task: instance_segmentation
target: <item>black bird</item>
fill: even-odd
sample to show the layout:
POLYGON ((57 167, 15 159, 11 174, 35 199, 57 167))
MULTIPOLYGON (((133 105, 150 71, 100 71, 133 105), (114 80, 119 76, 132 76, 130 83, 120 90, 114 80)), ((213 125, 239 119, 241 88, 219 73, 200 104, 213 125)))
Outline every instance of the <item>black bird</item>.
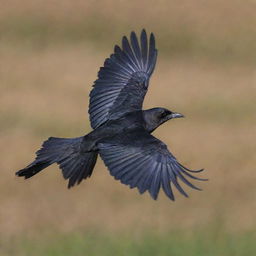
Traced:
POLYGON ((36 158, 31 164, 16 173, 17 176, 23 176, 28 179, 55 162, 59 165, 65 179, 69 179, 68 188, 80 183, 84 179, 90 177, 99 154, 108 168, 111 175, 132 188, 137 187, 141 194, 148 190, 153 199, 157 199, 158 194, 161 187, 170 199, 174 200, 171 184, 175 186, 181 194, 187 197, 186 193, 177 181, 180 180, 193 189, 199 189, 188 181, 186 177, 198 180, 206 180, 192 176, 191 172, 200 172, 204 169, 194 171, 187 168, 179 163, 176 159, 168 150, 165 144, 150 134, 159 126, 170 119, 183 117, 183 115, 163 108, 154 108, 146 110, 142 110, 143 101, 148 89, 149 81, 154 69, 157 58, 157 53, 154 36, 151 32, 149 39, 143 29, 139 40, 133 31, 130 36, 130 43, 125 35, 122 40, 122 48, 116 45, 113 53, 105 61, 98 73, 98 78, 95 82, 91 91, 89 108, 90 120, 93 131, 84 136, 73 138, 61 138, 51 137, 43 143, 42 148, 36 152, 36 158))

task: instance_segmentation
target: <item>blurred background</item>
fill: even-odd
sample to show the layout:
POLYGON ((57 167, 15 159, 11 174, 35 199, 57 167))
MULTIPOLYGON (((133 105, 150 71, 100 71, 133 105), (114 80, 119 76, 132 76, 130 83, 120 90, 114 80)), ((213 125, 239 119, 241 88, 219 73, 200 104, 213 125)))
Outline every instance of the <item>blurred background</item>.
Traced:
POLYGON ((154 1, 97 1, 14 0, 0 2, 0 139, 1 155, 0 168, 1 172, 0 187, 0 255, 76 255, 193 255, 254 255, 256 251, 256 174, 255 170, 256 132, 255 104, 256 88, 256 1, 217 0, 213 1, 168 0, 154 1), (136 189, 131 190, 112 178, 99 158, 92 177, 71 190, 66 189, 67 184, 56 165, 25 181, 14 176, 14 172, 28 164, 34 157, 34 153, 48 136, 65 137, 75 137, 87 133, 91 130, 88 118, 88 95, 99 68, 112 52, 114 45, 120 43, 122 36, 127 35, 133 30, 139 33, 143 28, 155 34, 159 51, 157 64, 143 108, 162 106, 185 114, 186 118, 167 123, 154 132, 155 136, 163 140, 181 163, 193 169, 206 168, 200 177, 209 178, 208 182, 196 183, 204 192, 193 191, 187 188, 190 198, 185 198, 176 193, 176 201, 172 202, 161 192, 158 201, 153 201, 148 194, 140 196, 136 189))

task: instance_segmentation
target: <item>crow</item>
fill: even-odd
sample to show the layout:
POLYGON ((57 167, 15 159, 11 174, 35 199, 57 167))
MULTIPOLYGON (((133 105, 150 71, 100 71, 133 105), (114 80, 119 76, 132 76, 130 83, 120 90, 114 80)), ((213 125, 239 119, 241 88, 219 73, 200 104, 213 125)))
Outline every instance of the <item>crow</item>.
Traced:
POLYGON ((122 48, 116 45, 113 53, 105 61, 98 73, 98 78, 94 83, 93 88, 90 94, 89 113, 92 130, 89 134, 75 138, 63 138, 51 137, 44 142, 40 150, 36 152, 36 159, 26 167, 16 172, 16 176, 23 176, 26 180, 56 162, 62 171, 63 177, 68 180, 68 188, 91 176, 99 154, 113 177, 131 188, 137 187, 141 194, 148 191, 153 199, 157 199, 161 187, 167 196, 174 201, 173 186, 184 196, 189 197, 180 185, 179 180, 194 189, 201 190, 189 181, 187 177, 198 180, 208 180, 196 177, 190 173, 202 172, 204 170, 191 170, 179 163, 164 143, 151 134, 157 127, 169 120, 184 117, 183 115, 164 108, 154 108, 146 110, 142 109, 143 101, 148 89, 149 81, 155 67, 157 56, 157 50, 155 46, 155 38, 152 32, 149 37, 143 28, 139 40, 135 33, 131 31, 130 42, 125 35, 122 39, 122 48))

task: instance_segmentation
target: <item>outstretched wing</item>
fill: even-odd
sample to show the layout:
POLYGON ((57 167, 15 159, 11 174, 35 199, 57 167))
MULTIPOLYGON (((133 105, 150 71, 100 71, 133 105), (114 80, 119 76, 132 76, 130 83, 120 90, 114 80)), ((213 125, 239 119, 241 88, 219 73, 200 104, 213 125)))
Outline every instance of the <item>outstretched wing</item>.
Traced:
POLYGON ((145 30, 142 30, 140 38, 140 45, 136 34, 132 32, 130 38, 130 44, 126 36, 122 38, 122 49, 116 45, 113 54, 105 60, 104 67, 101 67, 98 73, 98 77, 93 86, 94 87, 90 94, 90 99, 89 110, 91 126, 94 129, 98 127, 109 119, 115 119, 130 111, 139 110, 142 108, 143 101, 148 88, 149 79, 154 69, 157 57, 157 51, 155 47, 155 42, 154 35, 150 33, 149 43, 145 30))
POLYGON ((136 132, 117 137, 113 140, 103 142, 99 144, 99 152, 101 157, 113 176, 122 183, 128 185, 132 188, 137 187, 141 194, 148 190, 152 198, 156 200, 161 186, 165 193, 171 200, 175 199, 172 189, 172 185, 182 194, 187 197, 187 194, 179 184, 179 180, 192 188, 199 190, 201 190, 188 181, 186 177, 198 180, 207 180, 193 176, 190 172, 200 172, 204 170, 193 171, 180 164, 176 159, 168 150, 165 144, 151 135, 144 131, 136 131, 136 132))

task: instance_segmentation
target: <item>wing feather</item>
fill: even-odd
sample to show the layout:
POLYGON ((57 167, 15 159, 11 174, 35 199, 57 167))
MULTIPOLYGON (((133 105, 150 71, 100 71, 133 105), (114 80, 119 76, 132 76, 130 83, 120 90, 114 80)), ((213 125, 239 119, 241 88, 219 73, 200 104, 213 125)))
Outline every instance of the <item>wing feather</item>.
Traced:
POLYGON ((160 189, 161 181, 161 171, 162 163, 158 162, 154 172, 154 176, 149 189, 150 194, 152 197, 152 198, 156 200, 160 189))
POLYGON ((140 48, 136 34, 133 31, 131 34, 130 41, 131 39, 131 44, 136 57, 137 63, 139 68, 142 69, 142 57, 140 48))
POLYGON ((167 165, 164 165, 163 163, 162 168, 162 173, 161 171, 162 177, 162 187, 165 193, 170 199, 174 201, 175 199, 175 198, 172 191, 170 183, 170 177, 167 169, 167 165))
POLYGON ((184 174, 191 178, 202 180, 205 180, 193 176, 186 171, 186 170, 168 150, 165 144, 145 131, 135 131, 124 135, 119 135, 108 141, 108 140, 103 141, 98 144, 100 155, 110 172, 110 174, 122 183, 128 185, 132 188, 137 187, 141 194, 148 191, 153 199, 157 199, 161 186, 165 193, 171 200, 175 200, 171 184, 184 196, 188 198, 188 195, 182 187, 179 182, 182 182, 186 185, 194 189, 201 190, 184 177, 184 174), (137 140, 140 138, 141 142, 137 140))
POLYGON ((141 50, 142 54, 143 68, 147 67, 148 55, 148 44, 146 32, 145 30, 142 30, 141 37, 141 50))
POLYGON ((185 192, 178 182, 177 179, 174 168, 173 169, 173 165, 171 162, 169 166, 168 164, 168 172, 170 176, 171 180, 171 181, 180 193, 184 195, 186 197, 188 197, 187 193, 185 192))
POLYGON ((94 129, 100 126, 109 119, 114 119, 123 115, 128 112, 141 109, 145 95, 146 94, 150 77, 154 69, 156 61, 157 53, 155 46, 155 41, 153 33, 150 36, 149 41, 145 30, 142 30, 140 37, 140 43, 136 34, 133 31, 130 36, 130 43, 126 37, 123 37, 122 42, 122 50, 117 44, 114 48, 114 53, 110 55, 110 57, 105 60, 103 68, 102 66, 98 73, 98 78, 94 83, 93 88, 90 94, 90 99, 89 110, 91 126, 94 129))

